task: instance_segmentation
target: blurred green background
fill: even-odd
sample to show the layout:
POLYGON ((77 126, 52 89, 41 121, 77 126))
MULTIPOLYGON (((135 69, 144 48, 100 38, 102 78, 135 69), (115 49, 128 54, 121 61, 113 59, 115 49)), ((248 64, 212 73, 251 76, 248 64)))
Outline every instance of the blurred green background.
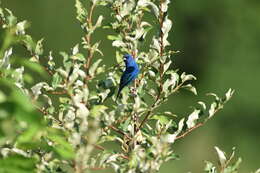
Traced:
MULTIPOLYGON (((175 148, 175 152, 180 155, 181 160, 169 162, 162 167, 160 173, 176 172, 182 173, 191 171, 195 173, 202 172, 204 165, 204 160, 216 161, 216 155, 213 147, 216 145, 228 153, 231 152, 232 146, 236 147, 237 155, 242 157, 243 161, 240 173, 248 173, 255 170, 260 167, 260 76, 260 67, 260 0, 220 0, 216 1, 202 0, 176 0, 172 2, 169 13, 174 23, 173 29, 169 39, 172 45, 175 50, 180 50, 179 54, 173 57, 174 63, 174 68, 178 68, 182 71, 194 74, 199 79, 194 83, 197 88, 199 95, 195 97, 189 93, 183 92, 177 95, 172 96, 171 100, 163 109, 171 110, 181 116, 188 115, 192 110, 189 106, 195 106, 197 101, 206 99, 205 94, 209 92, 214 92, 220 95, 224 93, 229 88, 234 88, 236 92, 232 100, 225 106, 224 110, 219 112, 214 119, 182 140, 176 141, 175 148)), ((19 19, 25 19, 31 22, 32 26, 29 30, 34 39, 38 40, 43 37, 45 38, 45 53, 50 50, 54 50, 54 55, 58 55, 58 51, 69 51, 73 46, 81 41, 82 32, 75 18, 74 0, 55 0, 2 0, 2 6, 11 9, 19 19)), ((106 40, 106 32, 100 32, 95 39, 102 40, 102 45, 105 51, 105 61, 111 62, 115 55, 110 53, 112 48, 110 42, 106 40)))

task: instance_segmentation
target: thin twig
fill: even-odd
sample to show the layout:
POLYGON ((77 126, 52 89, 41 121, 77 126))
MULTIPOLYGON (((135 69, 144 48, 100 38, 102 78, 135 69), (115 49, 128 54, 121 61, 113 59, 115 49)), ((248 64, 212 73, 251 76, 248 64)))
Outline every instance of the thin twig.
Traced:
POLYGON ((119 129, 115 127, 112 125, 108 126, 108 128, 109 128, 120 134, 121 134, 129 139, 131 139, 128 135, 119 129))
POLYGON ((175 140, 182 138, 183 138, 190 133, 196 129, 204 125, 204 123, 198 123, 198 124, 184 132, 184 133, 176 137, 175 140))

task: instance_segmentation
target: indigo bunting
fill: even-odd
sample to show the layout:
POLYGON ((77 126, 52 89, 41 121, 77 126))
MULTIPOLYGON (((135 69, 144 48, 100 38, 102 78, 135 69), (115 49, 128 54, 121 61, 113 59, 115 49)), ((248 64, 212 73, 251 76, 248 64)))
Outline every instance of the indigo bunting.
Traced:
POLYGON ((132 56, 133 55, 127 54, 125 55, 124 56, 124 60, 126 68, 121 77, 120 82, 118 93, 116 99, 116 101, 119 96, 122 89, 130 83, 135 80, 138 75, 139 71, 138 65, 135 60, 132 56))

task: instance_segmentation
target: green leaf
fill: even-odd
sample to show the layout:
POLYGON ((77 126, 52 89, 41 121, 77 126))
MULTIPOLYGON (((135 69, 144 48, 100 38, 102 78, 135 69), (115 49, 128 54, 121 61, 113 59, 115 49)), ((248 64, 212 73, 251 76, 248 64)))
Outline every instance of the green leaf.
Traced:
POLYGON ((35 54, 38 55, 42 55, 43 53, 43 47, 42 43, 44 39, 40 39, 36 44, 35 50, 35 54))
POLYGON ((186 122, 188 128, 191 128, 195 126, 198 119, 199 119, 199 115, 201 111, 202 110, 195 109, 189 116, 187 121, 186 122))
POLYGON ((196 95, 197 95, 197 91, 195 87, 190 84, 188 84, 181 87, 182 88, 183 88, 191 92, 196 95))
POLYGON ((22 42, 25 46, 26 48, 26 49, 32 53, 35 49, 36 47, 36 43, 35 43, 30 35, 24 35, 20 38, 22 42))
POLYGON ((91 66, 89 70, 89 74, 92 76, 95 76, 96 72, 97 69, 102 60, 103 59, 98 59, 98 60, 94 62, 91 66))
POLYGON ((204 161, 206 162, 206 167, 205 165, 204 171, 207 171, 207 173, 217 173, 217 171, 216 167, 213 165, 214 164, 208 161, 204 161))
POLYGON ((1 90, 0 93, 0 104, 6 101, 6 96, 1 90))
POLYGON ((62 77, 56 72, 52 77, 52 84, 51 84, 53 88, 54 89, 55 89, 60 85, 62 81, 62 77))
POLYGON ((54 143, 53 146, 53 150, 60 156, 65 159, 72 159, 75 155, 74 150, 70 143, 67 142, 65 137, 62 136, 61 132, 58 131, 53 129, 49 129, 48 138, 54 143))
POLYGON ((31 173, 36 172, 35 168, 36 162, 36 160, 32 158, 28 158, 20 155, 15 154, 17 155, 12 155, 5 158, 0 159, 0 172, 7 173, 31 173))
POLYGON ((6 19, 7 27, 12 27, 16 25, 17 21, 17 17, 14 16, 12 12, 8 9, 6 8, 5 10, 7 11, 9 15, 6 16, 6 19))
POLYGON ((36 124, 30 124, 30 127, 24 132, 20 135, 19 136, 17 140, 19 146, 20 143, 25 143, 34 141, 35 142, 34 140, 37 135, 38 131, 39 133, 40 127, 36 124))
POLYGON ((87 11, 84 7, 80 0, 76 0, 75 6, 77 11, 77 18, 76 16, 77 20, 81 23, 85 23, 86 22, 87 12, 87 11))
POLYGON ((151 119, 159 120, 160 123, 166 125, 164 124, 168 124, 170 120, 169 119, 169 118, 163 115, 153 115, 151 119))
POLYGON ((92 117, 98 117, 108 108, 106 106, 102 105, 96 105, 91 109, 90 114, 92 117))
POLYGON ((224 152, 220 150, 216 145, 215 147, 214 147, 217 153, 219 160, 219 162, 222 168, 223 168, 227 165, 226 164, 227 159, 224 152))

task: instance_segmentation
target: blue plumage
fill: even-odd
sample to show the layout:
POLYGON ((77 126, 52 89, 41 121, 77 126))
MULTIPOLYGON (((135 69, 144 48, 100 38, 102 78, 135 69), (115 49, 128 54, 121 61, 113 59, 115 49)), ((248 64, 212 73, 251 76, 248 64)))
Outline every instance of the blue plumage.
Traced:
POLYGON ((138 75, 139 71, 138 65, 135 60, 130 54, 126 54, 125 56, 124 54, 124 60, 126 68, 121 77, 120 82, 118 93, 116 99, 118 98, 122 89, 133 81, 135 80, 138 75))

